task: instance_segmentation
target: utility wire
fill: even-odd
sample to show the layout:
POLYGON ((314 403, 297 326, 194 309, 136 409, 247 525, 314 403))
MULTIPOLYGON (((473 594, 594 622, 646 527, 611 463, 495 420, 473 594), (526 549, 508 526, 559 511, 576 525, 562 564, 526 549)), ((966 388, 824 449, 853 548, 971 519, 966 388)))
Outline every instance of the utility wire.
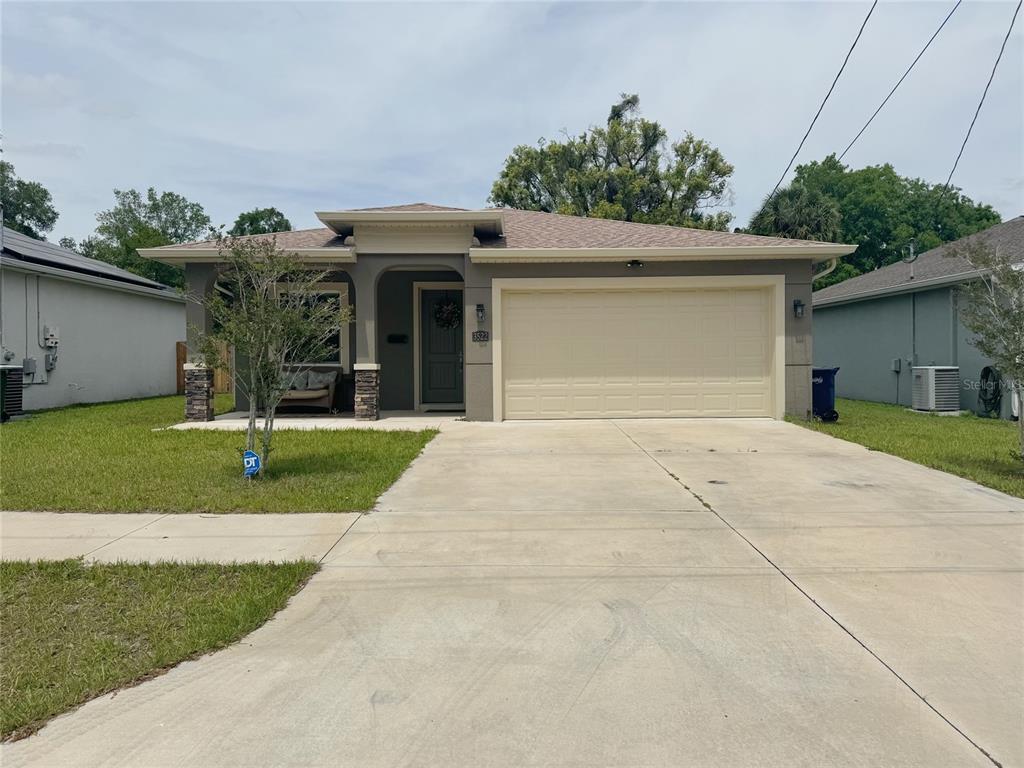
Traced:
POLYGON ((953 176, 964 151, 985 99, 1003 54, 1017 17, 1022 5, 1023 0, 1019 0, 996 59, 976 110, 960 149, 946 182, 946 188, 948 189, 953 176))
POLYGON ((963 0, 957 0, 956 3, 924 46, 878 107, 838 158, 841 161, 883 108, 903 82, 931 44, 961 4, 963 0))
POLYGON ((778 190, 803 146, 834 89, 862 34, 866 25, 879 1, 874 0, 847 54, 828 91, 820 105, 806 132, 776 185, 766 200, 766 203, 772 199, 778 190))

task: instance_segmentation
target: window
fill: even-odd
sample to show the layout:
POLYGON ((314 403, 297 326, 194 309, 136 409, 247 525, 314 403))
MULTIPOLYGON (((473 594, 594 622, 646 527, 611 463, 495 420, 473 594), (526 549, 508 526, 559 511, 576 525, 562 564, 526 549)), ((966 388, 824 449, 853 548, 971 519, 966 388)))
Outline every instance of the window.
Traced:
MULTIPOLYGON (((337 333, 327 340, 329 351, 323 358, 315 360, 289 361, 292 365, 313 366, 322 366, 327 365, 345 368, 347 364, 346 345, 345 341, 348 337, 348 325, 343 325, 337 333)), ((324 290, 318 292, 311 300, 316 302, 329 301, 335 305, 340 314, 346 310, 348 287, 343 283, 322 283, 324 290)), ((279 290, 287 290, 284 285, 279 290)))

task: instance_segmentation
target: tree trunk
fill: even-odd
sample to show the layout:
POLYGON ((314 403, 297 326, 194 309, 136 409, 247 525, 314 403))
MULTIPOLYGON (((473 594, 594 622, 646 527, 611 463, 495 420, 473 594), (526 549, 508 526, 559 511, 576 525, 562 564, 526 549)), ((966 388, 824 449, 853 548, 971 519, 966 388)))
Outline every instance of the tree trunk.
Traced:
POLYGON ((266 471, 268 464, 271 445, 274 416, 276 412, 276 404, 272 407, 267 407, 265 414, 265 418, 261 444, 261 453, 262 471, 266 471))
POLYGON ((257 403, 258 399, 257 390, 256 375, 250 370, 248 393, 249 399, 249 405, 247 429, 246 442, 246 450, 250 451, 254 449, 256 433, 257 403))

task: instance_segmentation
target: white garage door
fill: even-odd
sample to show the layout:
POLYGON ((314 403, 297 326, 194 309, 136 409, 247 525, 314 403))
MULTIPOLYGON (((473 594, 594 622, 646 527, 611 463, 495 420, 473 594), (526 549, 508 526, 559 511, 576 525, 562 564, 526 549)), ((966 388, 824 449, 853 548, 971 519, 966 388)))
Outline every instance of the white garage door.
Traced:
POLYGON ((502 344, 503 418, 510 419, 696 416, 773 416, 773 341, 771 289, 669 289, 506 290, 502 292, 502 344))

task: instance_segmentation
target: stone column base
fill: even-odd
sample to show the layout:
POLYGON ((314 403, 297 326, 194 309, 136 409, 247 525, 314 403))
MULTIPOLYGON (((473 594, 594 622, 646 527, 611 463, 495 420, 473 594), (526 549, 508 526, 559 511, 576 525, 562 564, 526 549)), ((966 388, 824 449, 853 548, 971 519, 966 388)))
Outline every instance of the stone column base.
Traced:
POLYGON ((214 371, 210 368, 187 362, 184 366, 185 392, 185 420, 191 422, 206 422, 214 420, 214 394, 213 389, 214 371))
POLYGON ((357 363, 354 367, 355 389, 354 411, 355 419, 360 420, 375 420, 379 419, 380 387, 380 365, 373 363, 357 363))

